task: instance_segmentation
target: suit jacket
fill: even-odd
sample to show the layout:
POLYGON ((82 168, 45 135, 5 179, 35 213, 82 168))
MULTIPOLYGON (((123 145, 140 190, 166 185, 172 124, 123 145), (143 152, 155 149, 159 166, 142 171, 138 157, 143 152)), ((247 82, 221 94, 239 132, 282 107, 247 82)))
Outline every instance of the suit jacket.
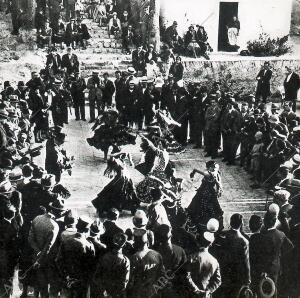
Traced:
POLYGON ((62 57, 62 62, 61 64, 62 68, 66 68, 68 74, 72 74, 76 72, 79 72, 79 63, 77 55, 73 54, 72 54, 70 58, 68 54, 64 54, 62 57))
POLYGON ((224 258, 221 262, 221 270, 222 278, 224 286, 238 288, 244 285, 250 285, 250 274, 249 251, 249 243, 247 239, 242 235, 240 231, 236 231, 231 229, 231 230, 225 232, 224 234, 225 238, 223 244, 224 258))
POLYGON ((86 24, 79 24, 81 25, 77 25, 77 30, 80 35, 81 33, 82 39, 86 40, 90 39, 91 36, 90 35, 86 24))
POLYGON ((289 101, 296 100, 297 98, 298 91, 300 87, 300 78, 298 74, 294 73, 293 72, 290 79, 287 83, 287 77, 285 78, 284 83, 285 95, 285 99, 289 101))
POLYGON ((61 67, 62 62, 61 58, 59 54, 55 55, 55 56, 51 54, 49 54, 48 56, 47 54, 46 66, 52 65, 51 69, 53 70, 54 74, 57 74, 58 71, 61 67))
POLYGON ((182 63, 178 64, 177 64, 174 62, 171 66, 169 72, 169 74, 173 74, 174 78, 175 78, 175 82, 177 82, 183 78, 184 67, 182 63))
POLYGON ((89 100, 93 100, 93 99, 97 98, 97 100, 101 100, 103 95, 102 91, 100 87, 101 85, 100 79, 99 77, 96 83, 95 80, 93 77, 90 77, 87 82, 87 89, 89 89, 89 100), (97 84, 97 87, 94 86, 97 84))
POLYGON ((207 42, 208 38, 207 34, 203 26, 199 26, 198 30, 196 32, 196 39, 198 43, 200 42, 204 43, 202 42, 207 42))
POLYGON ((276 229, 262 231, 260 235, 259 244, 255 248, 253 247, 255 253, 256 261, 258 269, 258 274, 263 272, 267 273, 270 278, 272 278, 275 283, 277 282, 282 265, 282 258, 289 253, 293 249, 293 245, 283 232, 276 229))
POLYGON ((104 87, 102 88, 103 96, 103 100, 111 100, 113 95, 115 91, 115 87, 112 81, 111 80, 107 80, 106 84, 103 80, 104 87))
POLYGON ((215 292, 217 288, 221 285, 221 280, 220 267, 218 262, 206 249, 201 249, 200 251, 191 255, 189 264, 188 265, 188 270, 191 274, 191 277, 196 286, 201 290, 208 291, 211 293, 215 292))
POLYGON ((154 51, 152 51, 152 58, 150 59, 149 56, 150 53, 147 51, 145 54, 145 62, 147 63, 151 62, 149 61, 152 60, 156 63, 157 63, 158 59, 158 54, 154 51))
POLYGON ((105 227, 105 232, 100 238, 102 242, 102 243, 106 245, 108 250, 112 250, 111 249, 113 246, 113 236, 119 233, 123 233, 123 231, 115 222, 108 220, 103 223, 104 229, 105 227))
POLYGON ((73 25, 73 27, 72 29, 71 23, 68 23, 66 27, 65 38, 66 38, 66 42, 68 43, 72 42, 72 39, 77 32, 78 28, 76 24, 73 25))
POLYGON ((258 80, 257 84, 256 95, 259 96, 266 96, 264 97, 270 96, 271 92, 270 91, 270 81, 272 77, 272 71, 268 69, 268 70, 265 71, 263 68, 258 74, 256 78, 258 80))
POLYGON ((137 51, 139 50, 134 50, 132 53, 132 64, 134 68, 138 71, 143 71, 146 65, 145 58, 145 51, 143 50, 139 52, 137 51))

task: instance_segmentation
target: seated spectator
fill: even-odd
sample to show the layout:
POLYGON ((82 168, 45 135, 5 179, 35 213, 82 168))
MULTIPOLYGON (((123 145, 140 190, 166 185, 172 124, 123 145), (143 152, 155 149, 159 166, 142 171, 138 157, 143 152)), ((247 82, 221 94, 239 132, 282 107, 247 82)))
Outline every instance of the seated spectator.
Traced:
POLYGON ((123 29, 122 34, 123 42, 123 46, 128 55, 129 53, 130 55, 130 48, 133 48, 135 43, 135 35, 133 29, 131 25, 130 25, 125 29, 123 29))
POLYGON ((76 24, 75 23, 75 19, 71 19, 70 22, 71 23, 68 23, 66 27, 65 40, 67 47, 71 46, 70 45, 74 48, 76 47, 76 43, 78 35, 78 28, 76 24))
POLYGON ((118 35, 121 31, 121 23, 119 17, 118 19, 117 14, 118 13, 114 12, 112 17, 109 21, 108 27, 109 33, 109 35, 118 35))
POLYGON ((88 17, 89 19, 93 19, 94 21, 94 15, 96 8, 99 3, 99 0, 89 0, 89 4, 87 8, 88 17))
POLYGON ((115 7, 112 0, 106 0, 106 11, 108 18, 114 17, 113 16, 115 12, 116 14, 115 10, 115 7))
POLYGON ((105 23, 107 20, 106 6, 105 5, 104 0, 101 0, 99 5, 98 5, 94 15, 93 18, 95 22, 99 22, 99 26, 101 27, 104 21, 105 23))
POLYGON ((166 29, 165 34, 164 40, 169 47, 176 53, 178 53, 179 52, 181 47, 182 47, 182 39, 179 35, 177 31, 177 27, 178 25, 176 21, 174 21, 172 25, 166 29))
POLYGON ((145 54, 145 62, 149 64, 152 59, 156 64, 158 60, 158 55, 154 50, 154 45, 152 44, 150 44, 146 53, 145 54))
POLYGON ((146 64, 146 69, 147 77, 150 78, 154 79, 158 76, 160 72, 159 68, 155 62, 154 60, 150 60, 149 63, 146 64))
POLYGON ((75 5, 75 16, 78 18, 80 18, 83 11, 84 11, 84 7, 82 2, 80 1, 82 0, 76 0, 75 5))
POLYGON ((38 47, 42 48, 46 45, 49 47, 51 47, 52 43, 52 30, 50 27, 50 26, 48 19, 45 23, 45 28, 38 31, 37 34, 37 43, 38 47))
POLYGON ((196 39, 198 44, 200 48, 200 55, 204 57, 205 59, 209 60, 209 57, 207 53, 208 50, 213 51, 208 43, 208 37, 206 32, 203 26, 196 25, 197 30, 196 33, 196 39))
POLYGON ((77 39, 77 46, 78 44, 80 45, 84 48, 82 49, 86 49, 87 41, 89 38, 90 40, 90 35, 87 28, 86 24, 83 24, 80 18, 78 19, 77 20, 77 39))
POLYGON ((184 37, 184 46, 186 51, 190 52, 191 48, 193 49, 197 47, 196 36, 196 32, 193 25, 191 25, 188 30, 184 37))
POLYGON ((52 41, 55 47, 57 43, 58 44, 59 44, 61 49, 63 49, 63 44, 65 41, 65 34, 66 30, 65 29, 65 25, 63 22, 62 17, 60 17, 58 21, 58 25, 52 28, 53 30, 52 41))

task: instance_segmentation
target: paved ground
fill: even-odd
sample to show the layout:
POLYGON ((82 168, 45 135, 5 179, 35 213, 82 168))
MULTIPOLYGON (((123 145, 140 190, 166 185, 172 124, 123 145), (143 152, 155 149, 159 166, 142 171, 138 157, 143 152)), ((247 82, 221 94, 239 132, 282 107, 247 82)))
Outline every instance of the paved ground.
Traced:
MULTIPOLYGON (((65 146, 68 153, 76 157, 72 177, 65 173, 62 179, 62 183, 68 187, 72 194, 71 198, 67 202, 68 207, 77 209, 78 213, 88 215, 94 217, 96 212, 90 202, 96 195, 110 180, 102 175, 107 164, 103 161, 103 153, 89 146, 85 139, 92 134, 90 126, 87 122, 71 120, 69 124, 64 130, 67 134, 65 146)), ((252 213, 263 213, 266 199, 266 193, 262 190, 252 190, 250 187, 251 182, 248 175, 239 166, 231 167, 222 164, 220 160, 224 191, 222 196, 220 202, 225 212, 225 226, 228 226, 228 219, 232 213, 237 212, 242 213, 245 217, 245 224, 248 225, 248 220, 252 213)), ((175 161, 178 176, 185 179, 183 193, 183 205, 187 207, 201 182, 201 176, 196 176, 192 182, 189 178, 189 174, 193 168, 205 169, 205 162, 209 159, 204 157, 203 150, 193 149, 189 146, 184 154, 176 155, 172 155, 171 160, 175 161)), ((123 149, 132 153, 134 161, 136 164, 141 156, 138 145, 133 146, 131 145, 123 149)), ((128 225, 131 221, 128 214, 122 214, 122 225, 128 225)), ((42 162, 42 156, 39 161, 42 162)))

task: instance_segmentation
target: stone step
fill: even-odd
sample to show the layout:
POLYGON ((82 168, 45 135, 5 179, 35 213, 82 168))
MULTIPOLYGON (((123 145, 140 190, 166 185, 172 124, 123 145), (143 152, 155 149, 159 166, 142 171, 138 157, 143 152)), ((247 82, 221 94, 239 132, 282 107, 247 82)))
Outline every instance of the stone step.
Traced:
POLYGON ((123 49, 113 48, 96 48, 94 49, 93 50, 93 54, 103 54, 110 53, 119 54, 123 54, 123 49))

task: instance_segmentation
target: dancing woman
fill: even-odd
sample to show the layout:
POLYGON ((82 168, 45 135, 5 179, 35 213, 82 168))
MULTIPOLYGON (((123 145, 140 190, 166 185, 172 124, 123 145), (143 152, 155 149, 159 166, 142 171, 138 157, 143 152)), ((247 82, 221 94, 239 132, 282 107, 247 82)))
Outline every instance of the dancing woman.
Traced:
POLYGON ((121 153, 117 153, 110 157, 110 158, 107 162, 107 167, 104 172, 104 175, 108 177, 113 179, 106 185, 92 202, 93 206, 96 208, 99 215, 100 216, 112 208, 116 208, 121 211, 122 210, 130 210, 134 214, 139 204, 135 188, 130 174, 127 169, 126 162, 127 158, 132 166, 132 161, 129 154, 121 153))
POLYGON ((101 150, 104 152, 104 158, 106 161, 109 149, 111 147, 113 148, 112 153, 117 153, 121 151, 120 146, 131 144, 135 144, 136 135, 130 129, 123 125, 119 124, 119 114, 117 110, 109 109, 104 111, 102 115, 98 117, 94 126, 93 125, 94 136, 91 138, 86 138, 89 145, 101 150))
POLYGON ((190 177, 193 178, 196 173, 203 175, 202 183, 198 189, 196 194, 193 198, 187 210, 188 213, 195 224, 206 225, 209 219, 214 218, 218 219, 222 223, 223 210, 220 206, 218 199, 222 193, 222 186, 220 173, 219 166, 216 162, 212 161, 208 161, 206 164, 206 171, 202 171, 195 169, 191 172, 190 177))

